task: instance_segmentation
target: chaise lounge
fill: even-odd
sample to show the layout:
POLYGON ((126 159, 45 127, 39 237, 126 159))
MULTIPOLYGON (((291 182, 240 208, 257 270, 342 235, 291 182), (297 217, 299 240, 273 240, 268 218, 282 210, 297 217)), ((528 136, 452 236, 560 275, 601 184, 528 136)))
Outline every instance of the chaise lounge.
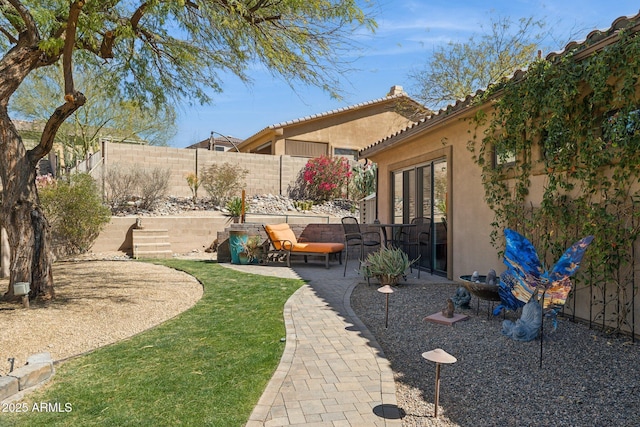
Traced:
POLYGON ((273 224, 263 226, 268 236, 274 252, 280 255, 284 255, 288 267, 290 267, 290 259, 291 255, 303 255, 306 263, 307 261, 307 256, 324 256, 326 268, 329 268, 329 256, 332 254, 338 254, 340 264, 342 264, 342 252, 344 248, 344 243, 314 242, 302 242, 297 239, 293 231, 287 223, 273 224))

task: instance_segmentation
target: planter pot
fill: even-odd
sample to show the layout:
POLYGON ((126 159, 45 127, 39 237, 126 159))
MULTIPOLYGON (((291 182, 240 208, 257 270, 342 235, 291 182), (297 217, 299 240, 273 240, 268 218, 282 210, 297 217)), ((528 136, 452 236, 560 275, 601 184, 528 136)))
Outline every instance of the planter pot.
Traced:
POLYGON ((229 232, 229 245, 231 257, 231 262, 234 264, 240 264, 239 254, 244 251, 243 247, 247 244, 248 238, 248 232, 244 231, 233 230, 229 232))
POLYGON ((400 275, 388 275, 384 274, 386 275, 380 275, 376 277, 379 281, 381 286, 389 285, 390 286, 396 286, 402 276, 400 275))

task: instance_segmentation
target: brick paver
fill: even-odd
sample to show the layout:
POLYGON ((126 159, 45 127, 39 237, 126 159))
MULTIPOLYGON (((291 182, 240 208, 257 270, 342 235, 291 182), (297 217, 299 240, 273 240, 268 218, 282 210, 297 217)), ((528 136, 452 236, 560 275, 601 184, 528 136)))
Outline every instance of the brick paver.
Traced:
POLYGON ((343 269, 334 264, 328 271, 320 264, 295 264, 291 270, 281 266, 248 266, 224 265, 252 273, 302 278, 308 281, 286 303, 284 313, 286 332, 286 345, 280 364, 250 417, 246 427, 304 426, 397 427, 401 426, 395 393, 393 374, 388 362, 374 338, 352 311, 349 302, 351 291, 361 278, 353 271, 343 278, 343 269))

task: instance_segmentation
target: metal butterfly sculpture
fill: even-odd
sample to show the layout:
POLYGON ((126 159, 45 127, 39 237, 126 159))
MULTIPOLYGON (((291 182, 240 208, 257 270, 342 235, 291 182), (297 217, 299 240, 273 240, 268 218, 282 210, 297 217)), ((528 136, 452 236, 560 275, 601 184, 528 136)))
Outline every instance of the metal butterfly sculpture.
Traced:
POLYGON ((504 257, 504 263, 509 268, 501 274, 498 291, 502 303, 493 312, 494 316, 498 314, 504 309, 515 310, 525 305, 538 292, 542 293, 544 300, 542 304, 543 308, 564 306, 572 286, 570 278, 577 270, 587 248, 594 236, 588 236, 578 241, 568 248, 550 271, 546 271, 542 266, 535 249, 531 242, 514 230, 505 229, 506 245, 504 257))

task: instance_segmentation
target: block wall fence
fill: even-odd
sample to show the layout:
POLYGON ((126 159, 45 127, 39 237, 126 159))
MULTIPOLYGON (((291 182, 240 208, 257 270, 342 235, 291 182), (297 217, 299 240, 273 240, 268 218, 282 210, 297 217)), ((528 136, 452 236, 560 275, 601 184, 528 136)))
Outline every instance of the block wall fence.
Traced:
MULTIPOLYGON (((293 157, 286 155, 276 156, 248 153, 210 151, 206 149, 187 149, 125 144, 103 143, 103 161, 91 171, 92 176, 102 185, 104 185, 104 176, 109 170, 118 169, 128 170, 135 169, 150 171, 157 168, 170 170, 169 195, 181 197, 191 197, 191 192, 185 177, 192 172, 199 175, 208 167, 214 164, 229 163, 248 170, 244 188, 247 195, 270 194, 288 196, 308 159, 293 157)), ((200 188, 198 197, 207 197, 204 189, 200 188)), ((242 189, 238 189, 239 196, 242 189)))
MULTIPOLYGON (((104 187, 106 173, 110 170, 140 170, 151 171, 156 168, 166 169, 170 171, 170 178, 168 195, 180 197, 191 197, 191 192, 185 177, 191 173, 199 174, 212 164, 230 163, 248 170, 244 187, 247 197, 259 194, 271 194, 288 196, 308 159, 283 155, 279 156, 245 153, 212 151, 205 149, 188 149, 124 144, 104 143, 101 160, 91 171, 92 176, 104 187)), ((176 253, 183 253, 196 250, 201 251, 209 247, 218 236, 219 231, 223 233, 229 225, 226 217, 202 217, 169 216, 165 217, 142 217, 145 228, 168 230, 172 250, 176 253)), ((110 222, 100 234, 90 250, 96 253, 102 252, 119 251, 132 254, 132 230, 136 222, 136 215, 125 217, 112 217, 110 222)), ((296 222, 296 220, 282 216, 276 216, 261 218, 252 214, 250 221, 261 223, 286 222, 296 222)), ((297 218, 304 223, 339 221, 335 218, 297 218)), ((198 197, 207 197, 206 192, 200 187, 198 197)), ((239 187, 237 196, 242 193, 239 187)))

